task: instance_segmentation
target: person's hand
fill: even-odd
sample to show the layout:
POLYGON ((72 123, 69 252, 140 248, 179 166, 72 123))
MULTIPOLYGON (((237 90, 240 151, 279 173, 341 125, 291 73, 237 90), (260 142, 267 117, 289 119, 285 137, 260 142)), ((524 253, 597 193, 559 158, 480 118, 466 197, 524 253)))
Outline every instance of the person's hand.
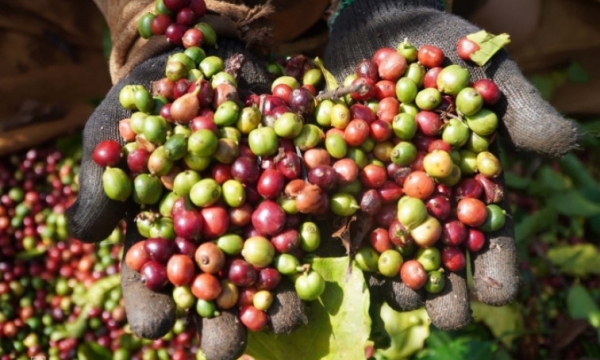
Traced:
MULTIPOLYGON (((109 199, 103 190, 102 177, 104 169, 93 161, 92 154, 98 142, 109 139, 125 143, 119 134, 118 123, 131 115, 131 111, 124 109, 119 102, 119 92, 125 85, 142 85, 148 89, 151 82, 164 78, 166 61, 171 52, 156 56, 138 65, 114 86, 86 123, 83 135, 83 155, 79 179, 80 189, 77 200, 67 213, 69 230, 73 237, 86 242, 97 242, 106 238, 122 219, 126 219, 126 233, 124 247, 124 255, 132 245, 143 239, 136 229, 134 219, 141 208, 130 199, 124 202, 109 199)), ((121 265, 121 283, 128 321, 133 332, 143 338, 156 339, 162 337, 173 327, 176 319, 176 308, 171 288, 167 287, 164 291, 154 292, 145 286, 140 274, 128 267, 123 258, 121 265)), ((240 321, 236 310, 228 310, 211 319, 197 317, 198 331, 201 337, 200 346, 208 359, 236 359, 244 352, 247 338, 247 329, 240 321)), ((265 64, 260 62, 246 50, 244 44, 236 40, 224 39, 218 41, 218 49, 207 49, 207 55, 215 55, 225 60, 236 54, 244 54, 246 61, 241 70, 237 88, 259 93, 269 90, 265 64)), ((303 304, 296 294, 292 282, 282 282, 276 291, 274 302, 269 311, 270 319, 269 328, 276 333, 288 333, 302 322, 306 322, 303 304)), ((196 312, 193 306, 189 312, 196 312)))
MULTIPOLYGON (((340 82, 348 75, 354 72, 356 64, 363 59, 371 58, 378 49, 384 47, 395 47, 406 39, 418 48, 429 43, 442 49, 447 58, 444 64, 451 63, 458 64, 469 69, 472 81, 484 78, 492 79, 499 87, 504 95, 492 109, 502 120, 499 126, 499 135, 508 139, 517 149, 549 157, 558 157, 575 148, 579 137, 579 132, 575 123, 562 117, 552 106, 543 100, 537 90, 524 78, 517 65, 504 50, 496 54, 483 68, 461 60, 456 54, 456 43, 462 37, 481 30, 468 22, 444 11, 443 0, 356 0, 343 2, 332 22, 329 42, 324 58, 327 69, 337 77, 340 82)), ((440 329, 449 330, 461 328, 471 322, 470 301, 472 297, 484 303, 497 306, 508 304, 516 298, 519 282, 514 232, 508 201, 504 200, 499 204, 508 213, 506 224, 501 230, 487 234, 486 244, 482 250, 472 256, 473 294, 469 294, 465 271, 448 274, 445 288, 440 294, 427 294, 411 290, 398 280, 390 280, 374 276, 370 278, 371 290, 379 294, 396 310, 407 311, 425 305, 433 324, 440 329)), ((491 150, 498 155, 497 140, 491 150)), ((497 179, 503 185, 503 177, 497 179)))

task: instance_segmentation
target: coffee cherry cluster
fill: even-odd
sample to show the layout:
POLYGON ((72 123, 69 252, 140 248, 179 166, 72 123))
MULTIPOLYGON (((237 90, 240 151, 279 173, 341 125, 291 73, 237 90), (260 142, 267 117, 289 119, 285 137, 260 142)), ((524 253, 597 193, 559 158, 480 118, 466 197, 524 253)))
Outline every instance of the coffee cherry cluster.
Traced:
POLYGON ((165 35, 168 42, 180 46, 187 48, 192 47, 212 46, 216 41, 216 35, 207 23, 199 22, 208 9, 204 0, 157 0, 155 3, 155 9, 154 13, 147 13, 141 16, 138 22, 138 32, 142 38, 147 39, 155 35, 165 35))
MULTIPOLYGON (((113 140, 101 141, 91 156, 98 165, 104 167, 103 184, 106 195, 113 200, 123 201, 131 199, 142 207, 136 218, 136 230, 144 237, 126 253, 125 262, 132 270, 139 271, 148 288, 157 291, 172 286, 174 301, 182 309, 193 308, 202 317, 214 317, 222 310, 238 308, 241 321, 250 329, 258 331, 268 323, 267 311, 273 302, 275 290, 284 276, 292 280, 299 297, 304 300, 315 300, 324 292, 324 278, 302 262, 303 254, 317 250, 321 241, 320 228, 308 215, 324 214, 327 208, 327 197, 319 187, 304 181, 302 159, 297 151, 322 137, 322 131, 316 125, 303 123, 302 115, 289 109, 275 119, 275 115, 265 116, 275 104, 285 104, 281 98, 252 96, 241 100, 235 75, 226 71, 225 61, 215 56, 206 57, 198 46, 170 56, 165 67, 165 77, 154 82, 150 90, 138 85, 128 85, 121 90, 119 99, 122 106, 133 111, 130 117, 119 122, 119 130, 125 145, 113 140), (273 121, 273 126, 265 126, 265 121, 273 121)), ((314 95, 302 92, 295 102, 309 113, 314 109, 314 95)))
POLYGON ((316 251, 320 243, 320 230, 311 217, 344 218, 355 216, 372 219, 368 239, 356 251, 355 261, 361 269, 399 278, 410 288, 439 292, 444 288, 443 270, 458 271, 465 267, 465 250, 478 251, 484 246, 486 232, 499 230, 504 224, 504 211, 497 205, 503 194, 495 179, 502 171, 498 160, 489 150, 499 119, 489 108, 501 95, 495 83, 485 79, 472 84, 468 70, 456 64, 441 67, 445 57, 441 49, 429 44, 418 49, 405 41, 396 48, 381 48, 371 58, 361 61, 339 89, 323 92, 324 70, 313 61, 299 55, 275 66, 284 73, 273 80, 270 94, 260 95, 237 91, 238 55, 226 60, 207 55, 195 45, 171 56, 167 61, 164 77, 154 82, 149 90, 139 85, 124 86, 119 97, 122 106, 133 113, 118 124, 124 146, 110 139, 99 144, 94 152, 94 161, 104 167, 103 184, 107 197, 120 201, 131 199, 142 207, 136 219, 137 230, 145 239, 129 249, 124 262, 141 273, 147 287, 157 291, 171 285, 175 301, 183 310, 193 308, 203 317, 217 316, 220 310, 238 307, 241 321, 251 330, 264 329, 275 289, 284 276, 293 280, 300 299, 313 301, 324 292, 325 280, 301 261, 305 252, 316 251))
MULTIPOLYGON (((505 213, 498 204, 504 195, 496 179, 502 171, 499 160, 488 149, 495 136, 499 117, 488 108, 499 100, 501 93, 492 81, 485 79, 472 83, 467 69, 455 64, 441 66, 446 59, 442 49, 428 44, 417 49, 406 41, 395 48, 381 48, 370 59, 366 59, 357 64, 355 72, 345 79, 345 84, 365 86, 365 92, 350 94, 353 103, 349 110, 361 107, 369 115, 352 116, 342 136, 347 141, 355 132, 351 122, 362 122, 361 157, 359 178, 363 185, 355 200, 359 210, 375 218, 374 225, 367 242, 358 249, 355 259, 361 269, 393 277, 399 276, 404 284, 415 290, 422 288, 433 294, 444 289, 444 271, 460 271, 466 267, 466 251, 477 252, 485 245, 485 233, 500 230, 505 223, 505 213)), ((316 110, 319 120, 319 107, 327 106, 322 102, 316 110)), ((337 121, 332 110, 331 122, 337 121)), ((340 105, 331 103, 331 109, 340 105)))

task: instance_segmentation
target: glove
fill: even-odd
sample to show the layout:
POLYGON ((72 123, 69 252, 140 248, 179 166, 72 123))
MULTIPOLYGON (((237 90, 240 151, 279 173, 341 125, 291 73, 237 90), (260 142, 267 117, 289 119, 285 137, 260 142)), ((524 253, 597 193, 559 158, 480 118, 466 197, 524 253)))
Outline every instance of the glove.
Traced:
MULTIPOLYGON (((377 49, 384 47, 394 47, 406 39, 417 47, 430 44, 441 48, 450 61, 469 69, 472 81, 484 78, 491 79, 498 85, 504 96, 492 109, 502 119, 498 134, 508 140, 517 149, 549 157, 558 157, 575 148, 579 137, 579 131, 575 123, 562 117, 555 109, 541 98, 538 92, 522 75, 516 63, 512 61, 506 51, 500 51, 483 67, 474 66, 460 59, 456 54, 456 43, 461 37, 481 30, 463 19, 445 12, 443 3, 438 0, 352 0, 342 2, 330 25, 330 38, 324 56, 325 65, 340 81, 353 72, 357 63, 363 59, 371 58, 377 49)), ((447 273, 446 285, 442 293, 425 295, 422 291, 413 291, 399 281, 372 275, 369 280, 372 293, 388 302, 397 311, 408 311, 424 305, 434 325, 443 330, 460 329, 472 321, 469 303, 471 296, 484 303, 495 306, 501 306, 509 303, 515 299, 519 282, 513 224, 511 220, 509 205, 505 199, 499 205, 507 212, 506 223, 501 230, 486 234, 486 244, 481 251, 471 256, 474 287, 471 294, 466 282, 466 271, 447 273)), ((494 142, 491 151, 498 155, 497 142, 494 142)), ((502 175, 498 180, 503 185, 502 175)))
MULTIPOLYGON (((118 223, 125 218, 127 226, 124 248, 124 254, 134 244, 142 239, 136 229, 134 218, 139 211, 139 206, 130 201, 124 203, 112 200, 105 195, 102 184, 103 169, 92 160, 92 152, 100 141, 111 139, 124 143, 119 135, 118 126, 119 120, 130 117, 130 112, 119 105, 119 92, 127 84, 140 84, 149 89, 150 82, 164 77, 165 65, 171 51, 149 59, 137 66, 114 86, 86 123, 83 135, 83 155, 79 179, 80 189, 77 200, 67 213, 69 230, 74 237, 86 242, 98 242, 105 238, 118 223)), ((146 288, 139 273, 130 269, 123 260, 121 266, 121 283, 128 321, 134 333, 144 338, 157 339, 166 334, 174 325, 176 318, 176 307, 170 291, 154 292, 146 288)), ((247 335, 246 327, 239 321, 236 311, 229 310, 214 318, 197 318, 198 331, 201 336, 200 346, 208 359, 237 359, 245 349, 247 335)), ((216 55, 223 59, 227 59, 237 53, 243 53, 247 60, 241 71, 241 75, 238 83, 240 89, 248 89, 260 93, 269 90, 266 66, 246 51, 243 43, 229 38, 218 41, 218 50, 212 49, 207 50, 207 55, 216 55)), ((286 333, 302 322, 306 322, 303 304, 294 291, 293 284, 283 282, 279 287, 270 311, 271 329, 276 333, 286 333)))

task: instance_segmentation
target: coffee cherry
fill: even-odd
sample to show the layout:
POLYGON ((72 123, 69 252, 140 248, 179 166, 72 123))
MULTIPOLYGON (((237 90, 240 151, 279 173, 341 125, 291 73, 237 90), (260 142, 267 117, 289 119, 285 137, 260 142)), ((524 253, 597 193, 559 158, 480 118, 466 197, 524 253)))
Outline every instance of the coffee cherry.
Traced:
POLYGON ((150 25, 151 31, 153 35, 165 35, 166 33, 167 28, 173 23, 173 19, 169 16, 165 14, 157 14, 151 21, 150 25))
POLYGON ((420 64, 429 68, 433 68, 441 66, 444 60, 445 56, 443 52, 439 47, 432 45, 424 45, 418 49, 417 58, 420 64))
POLYGON ((203 34, 200 30, 193 28, 186 30, 184 34, 182 36, 181 42, 182 44, 186 49, 194 47, 201 47, 203 43, 204 39, 204 35, 203 34))
POLYGON ((142 280, 147 288, 151 290, 156 291, 160 290, 167 284, 168 280, 167 273, 166 269, 164 265, 154 260, 150 260, 144 264, 140 270, 142 280))
POLYGON ((263 311, 258 309, 252 305, 244 306, 240 309, 240 320, 246 327, 252 331, 259 331, 263 329, 267 324, 268 319, 267 314, 263 311))
POLYGON ((415 260, 406 260, 402 265, 400 269, 400 277, 403 283, 410 288, 414 290, 418 290, 424 286, 427 280, 427 273, 419 262, 415 260))
POLYGON ((226 258, 223 252, 215 243, 211 242, 207 242, 200 245, 197 249, 194 255, 194 259, 199 268, 204 272, 213 274, 221 271, 225 264, 226 258))
POLYGON ((173 44, 178 45, 182 45, 182 38, 184 34, 187 30, 187 26, 179 23, 172 23, 166 27, 165 32, 166 33, 164 33, 168 41, 173 44))
POLYGON ((164 4, 165 7, 170 10, 174 12, 176 12, 180 10, 189 4, 190 0, 163 0, 164 4))
POLYGON ((210 301, 215 300, 220 294, 222 290, 221 284, 217 277, 211 274, 207 273, 201 273, 196 276, 193 280, 190 286, 192 292, 195 297, 201 300, 210 301))
POLYGON ((177 13, 176 18, 176 22, 183 25, 187 26, 191 26, 195 24, 197 17, 196 12, 195 14, 194 10, 189 7, 182 7, 177 13))
POLYGON ((477 51, 481 48, 478 44, 471 40, 466 37, 463 37, 458 40, 457 45, 457 53, 460 58, 466 61, 472 60, 471 59, 470 55, 477 51))
POLYGON ((397 250, 390 249, 381 253, 378 260, 378 271, 385 276, 389 277, 393 277, 398 275, 401 267, 403 263, 403 259, 401 254, 397 250))
POLYGON ((461 248, 447 246, 442 249, 442 262, 445 268, 449 270, 454 272, 459 271, 465 268, 466 264, 466 259, 465 255, 464 250, 460 249, 461 248))
POLYGON ((92 157, 95 163, 102 167, 112 166, 116 166, 120 161, 122 157, 122 148, 120 144, 116 141, 112 140, 104 140, 99 143, 95 148, 92 154, 92 157))
POLYGON ((322 295, 325 290, 326 284, 324 278, 318 273, 314 271, 309 272, 305 273, 296 278, 295 283, 295 288, 298 295, 301 299, 307 301, 311 301, 315 300, 322 295))
POLYGON ((492 81, 488 79, 480 79, 472 85, 475 90, 482 96, 483 100, 486 105, 493 105, 498 102, 501 96, 501 92, 497 85, 492 81))
POLYGON ((190 0, 189 5, 188 5, 194 12, 198 18, 199 18, 205 15, 207 8, 205 1, 206 0, 190 0))
POLYGON ((193 261, 187 256, 185 255, 174 254, 169 260, 166 268, 168 281, 169 280, 173 285, 178 286, 186 285, 190 284, 194 277, 195 270, 193 261))
POLYGON ((431 271, 428 273, 428 277, 426 282, 424 286, 425 291, 429 293, 435 294, 440 292, 444 289, 445 283, 445 278, 443 275, 443 271, 439 270, 431 271))

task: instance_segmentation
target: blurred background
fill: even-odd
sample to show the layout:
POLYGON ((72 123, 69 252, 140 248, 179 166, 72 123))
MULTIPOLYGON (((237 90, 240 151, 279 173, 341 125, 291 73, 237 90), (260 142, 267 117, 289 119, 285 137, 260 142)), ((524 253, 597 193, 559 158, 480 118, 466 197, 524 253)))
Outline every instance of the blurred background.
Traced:
MULTIPOLYGON (((81 157, 81 128, 111 86, 107 63, 111 39, 105 21, 93 1, 0 0, 0 99, 0 292, 0 359, 27 359, 35 355, 45 355, 52 359, 116 359, 195 358, 194 332, 183 316, 168 337, 155 341, 142 341, 129 333, 120 293, 118 273, 121 232, 117 230, 100 245, 86 245, 68 236, 63 210, 76 198, 78 165, 81 157)), ((509 33, 513 42, 507 48, 526 76, 561 113, 578 121, 585 133, 580 148, 560 159, 544 159, 528 154, 515 154, 506 148, 502 159, 516 227, 522 282, 517 302, 499 309, 472 302, 476 323, 456 333, 443 333, 424 323, 413 324, 399 314, 397 334, 388 334, 403 351, 397 356, 421 359, 569 359, 600 358, 600 271, 598 266, 600 229, 600 142, 597 137, 600 127, 600 2, 596 0, 508 0, 468 1, 454 0, 454 12, 492 33, 509 33)), ((276 30, 278 54, 319 56, 327 40, 326 19, 321 14, 327 3, 316 1, 314 21, 276 30)), ((284 24, 283 16, 272 18, 277 25, 284 24)))

